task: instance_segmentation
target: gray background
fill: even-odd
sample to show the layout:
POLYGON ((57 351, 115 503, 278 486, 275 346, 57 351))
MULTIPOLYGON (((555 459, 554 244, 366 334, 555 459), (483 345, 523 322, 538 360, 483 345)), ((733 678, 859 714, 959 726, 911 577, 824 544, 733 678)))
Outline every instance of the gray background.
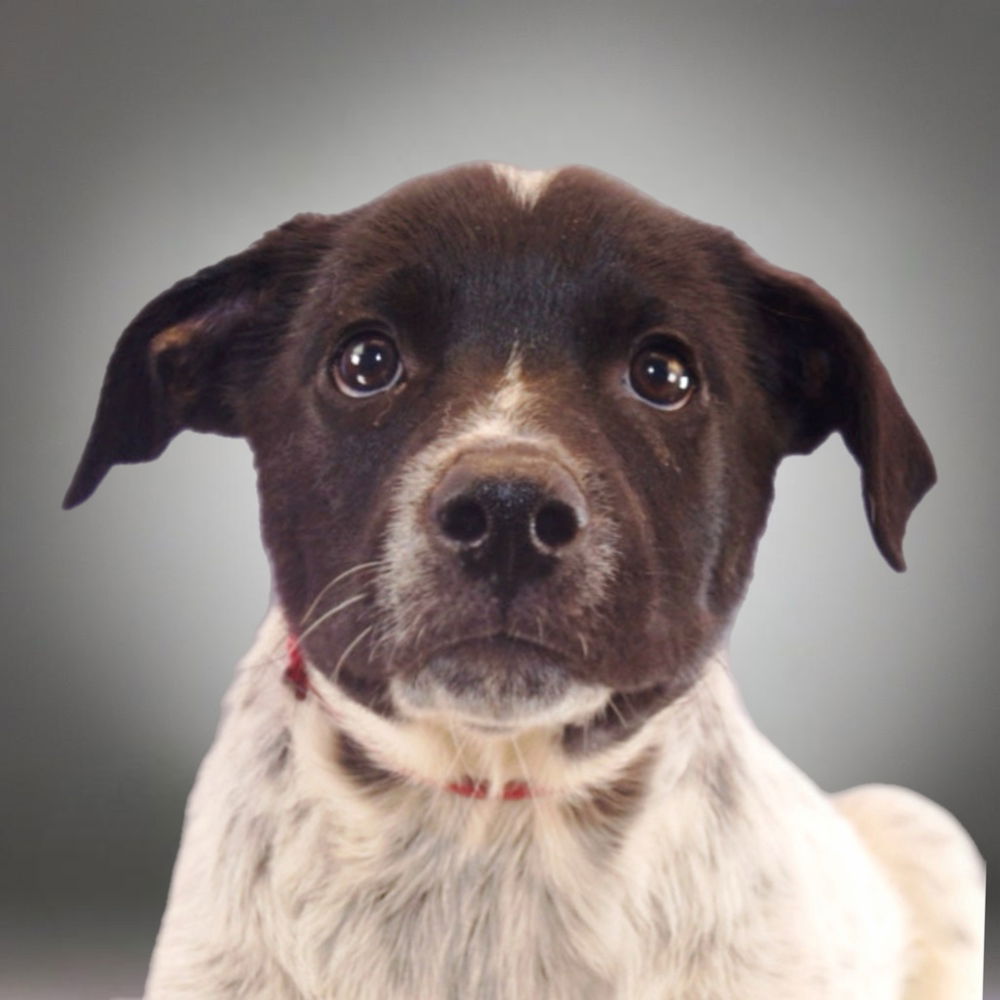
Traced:
POLYGON ((539 167, 582 161, 614 173, 688 213, 732 228, 772 260, 815 277, 842 300, 870 334, 938 458, 941 482, 914 515, 906 545, 911 571, 898 577, 881 562, 864 524, 856 469, 837 438, 811 458, 789 460, 734 643, 735 669, 758 725, 826 789, 877 779, 911 785, 953 809, 989 856, 998 848, 996 685, 998 419, 997 252, 997 16, 988 5, 825 2, 385 2, 350 3, 3 3, 3 143, 2 380, 4 693, 0 754, 4 809, 0 832, 0 997, 98 997, 139 991, 179 832, 184 797, 214 729, 219 699, 268 602, 268 566, 258 541, 251 461, 243 443, 186 434, 156 464, 115 470, 91 502, 69 514, 57 510, 89 425, 105 363, 118 332, 145 302, 175 279, 234 251, 295 211, 349 209, 412 175, 474 158, 539 167))

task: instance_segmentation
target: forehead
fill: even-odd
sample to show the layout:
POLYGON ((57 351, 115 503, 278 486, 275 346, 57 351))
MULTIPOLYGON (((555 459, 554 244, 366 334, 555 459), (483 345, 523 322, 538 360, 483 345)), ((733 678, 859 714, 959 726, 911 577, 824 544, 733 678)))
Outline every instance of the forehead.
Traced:
POLYGON ((360 309, 475 313, 480 321, 517 317, 522 323, 549 322, 557 315, 567 319, 582 309, 592 318, 610 310, 626 310, 637 315, 693 312, 700 307, 706 285, 715 281, 721 255, 731 238, 725 231, 697 222, 604 175, 580 167, 544 172, 477 164, 418 179, 355 212, 343 229, 335 261, 336 293, 360 309))

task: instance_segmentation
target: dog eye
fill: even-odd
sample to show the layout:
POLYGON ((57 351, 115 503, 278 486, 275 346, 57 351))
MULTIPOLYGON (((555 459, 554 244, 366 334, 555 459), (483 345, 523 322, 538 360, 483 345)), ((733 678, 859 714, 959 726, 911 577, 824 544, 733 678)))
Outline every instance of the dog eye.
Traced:
POLYGON ((364 330, 350 337, 335 354, 331 368, 331 374, 336 387, 347 395, 356 397, 369 395, 388 389, 398 381, 402 374, 403 368, 398 348, 390 337, 380 331, 364 330))
POLYGON ((632 358, 629 370, 629 382, 634 392, 644 400, 657 407, 668 410, 676 410, 685 405, 694 393, 696 382, 693 371, 680 350, 668 344, 654 343, 641 347, 632 358))

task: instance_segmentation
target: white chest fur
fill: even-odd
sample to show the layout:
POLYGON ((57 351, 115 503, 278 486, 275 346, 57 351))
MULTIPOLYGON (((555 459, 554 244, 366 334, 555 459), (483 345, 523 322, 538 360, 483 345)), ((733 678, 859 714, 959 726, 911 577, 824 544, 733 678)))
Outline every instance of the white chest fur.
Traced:
POLYGON ((192 795, 182 847, 146 996, 409 1000, 413 998, 685 1000, 857 1000, 896 1000, 902 996, 908 926, 901 901, 852 829, 824 797, 758 735, 743 714, 724 667, 712 668, 690 697, 646 726, 647 791, 629 805, 557 798, 481 802, 425 785, 397 784, 376 794, 358 789, 327 752, 335 736, 331 721, 313 701, 296 702, 280 684, 273 652, 281 648, 280 615, 266 624, 229 697, 227 716, 192 795))

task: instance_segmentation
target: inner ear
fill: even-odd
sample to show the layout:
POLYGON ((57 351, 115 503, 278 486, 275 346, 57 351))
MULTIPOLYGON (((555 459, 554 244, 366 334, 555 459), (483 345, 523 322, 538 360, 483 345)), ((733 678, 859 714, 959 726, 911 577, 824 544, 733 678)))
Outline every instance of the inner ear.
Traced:
POLYGON ((184 422, 184 417, 197 399, 199 375, 196 352, 191 346, 201 325, 193 321, 169 327, 153 337, 148 347, 151 364, 158 382, 166 388, 166 402, 179 422, 184 422))
POLYGON ((178 351, 187 348, 200 328, 200 323, 193 321, 179 323, 169 327, 154 335, 150 343, 150 352, 154 357, 158 357, 167 351, 178 351))
POLYGON ((224 394, 218 390, 224 377, 222 350, 205 332, 206 318, 200 318, 173 325, 156 334, 148 344, 149 362, 155 380, 162 392, 163 404, 173 425, 195 430, 237 436, 240 432, 236 417, 224 394))

